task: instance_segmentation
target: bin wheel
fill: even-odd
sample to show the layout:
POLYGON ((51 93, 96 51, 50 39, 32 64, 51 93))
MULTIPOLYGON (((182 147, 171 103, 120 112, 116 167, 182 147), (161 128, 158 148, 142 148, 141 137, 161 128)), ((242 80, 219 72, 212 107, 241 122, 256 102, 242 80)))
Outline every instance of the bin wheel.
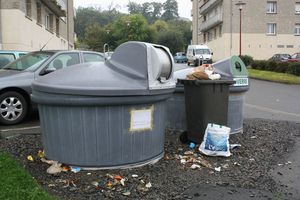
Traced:
POLYGON ((0 123, 7 125, 17 124, 18 123, 22 121, 27 114, 28 109, 28 105, 24 97, 19 93, 14 91, 10 91, 4 93, 0 95, 0 123))

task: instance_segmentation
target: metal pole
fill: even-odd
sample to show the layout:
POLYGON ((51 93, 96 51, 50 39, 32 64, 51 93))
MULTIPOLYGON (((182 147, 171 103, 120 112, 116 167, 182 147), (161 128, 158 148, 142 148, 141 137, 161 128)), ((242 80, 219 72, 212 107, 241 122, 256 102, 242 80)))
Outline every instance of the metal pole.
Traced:
POLYGON ((67 10, 66 8, 67 12, 66 20, 67 22, 67 42, 68 48, 66 49, 70 50, 69 39, 69 0, 67 0, 67 10))
POLYGON ((241 58, 242 53, 241 55, 241 45, 242 41, 241 37, 242 27, 242 18, 241 13, 242 9, 241 8, 239 9, 240 13, 240 29, 239 44, 239 55, 241 58))
POLYGON ((1 19, 2 21, 1 16, 1 2, 2 4, 1 0, 0 0, 0 50, 2 50, 2 32, 3 28, 2 30, 2 25, 1 24, 2 23, 1 19))

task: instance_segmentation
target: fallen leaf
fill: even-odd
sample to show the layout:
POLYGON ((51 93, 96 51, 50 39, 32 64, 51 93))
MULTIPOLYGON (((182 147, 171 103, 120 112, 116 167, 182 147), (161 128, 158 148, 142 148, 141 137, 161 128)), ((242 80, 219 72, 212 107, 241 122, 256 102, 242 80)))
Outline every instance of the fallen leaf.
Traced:
POLYGON ((34 161, 33 157, 30 155, 28 157, 27 155, 27 160, 32 161, 34 161))
POLYGON ((111 181, 110 181, 105 185, 110 188, 113 186, 113 185, 111 181))
POLYGON ((39 150, 37 154, 39 158, 44 158, 45 156, 45 155, 44 151, 40 150, 39 150))

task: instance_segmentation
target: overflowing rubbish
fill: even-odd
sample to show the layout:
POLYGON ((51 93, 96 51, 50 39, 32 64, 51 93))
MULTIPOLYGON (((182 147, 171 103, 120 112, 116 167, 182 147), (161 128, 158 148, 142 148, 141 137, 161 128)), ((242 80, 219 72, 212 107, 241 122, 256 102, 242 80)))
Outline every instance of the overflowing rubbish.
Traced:
POLYGON ((174 73, 174 78, 179 79, 200 80, 217 80, 221 78, 221 75, 217 73, 214 72, 214 69, 212 65, 208 64, 204 64, 202 65, 194 68, 190 68, 179 70, 175 72, 174 73))
POLYGON ((192 151, 188 151, 184 152, 184 155, 175 155, 175 158, 179 160, 181 164, 191 168, 192 169, 201 169, 201 167, 203 167, 207 168, 212 169, 212 168, 211 164, 207 161, 199 154, 197 154, 192 151))
POLYGON ((204 137, 203 141, 200 146, 199 149, 200 152, 206 155, 213 156, 221 156, 228 157, 231 155, 230 151, 229 140, 230 128, 225 126, 220 125, 211 123, 209 123, 206 128, 204 137))

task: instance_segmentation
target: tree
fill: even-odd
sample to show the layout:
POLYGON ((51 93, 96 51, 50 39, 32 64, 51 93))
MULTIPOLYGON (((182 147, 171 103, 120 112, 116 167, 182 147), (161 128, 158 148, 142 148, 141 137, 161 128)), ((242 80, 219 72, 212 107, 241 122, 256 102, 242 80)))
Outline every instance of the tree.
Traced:
POLYGON ((144 41, 149 40, 149 29, 148 24, 145 18, 140 14, 132 14, 134 15, 129 15, 120 17, 114 24, 113 27, 113 35, 116 39, 117 40, 117 44, 120 44, 127 41, 144 41))
POLYGON ((95 51, 99 51, 99 52, 103 51, 103 46, 106 42, 107 38, 107 34, 104 28, 103 28, 98 24, 96 23, 86 28, 85 35, 85 44, 87 44, 91 50, 95 51))
POLYGON ((140 4, 133 2, 129 1, 128 5, 127 5, 129 13, 132 14, 137 14, 142 12, 142 6, 140 4))
POLYGON ((169 26, 168 23, 162 20, 159 20, 155 21, 155 23, 151 25, 157 32, 160 32, 169 30, 169 26))
POLYGON ((163 32, 160 33, 158 37, 158 44, 160 44, 168 47, 173 54, 180 51, 183 51, 184 43, 182 37, 183 39, 182 33, 178 31, 170 30, 169 31, 163 32))
POLYGON ((163 5, 164 12, 161 17, 162 17, 163 20, 168 21, 174 20, 178 19, 179 16, 178 11, 178 5, 176 0, 166 0, 166 1, 163 5))

